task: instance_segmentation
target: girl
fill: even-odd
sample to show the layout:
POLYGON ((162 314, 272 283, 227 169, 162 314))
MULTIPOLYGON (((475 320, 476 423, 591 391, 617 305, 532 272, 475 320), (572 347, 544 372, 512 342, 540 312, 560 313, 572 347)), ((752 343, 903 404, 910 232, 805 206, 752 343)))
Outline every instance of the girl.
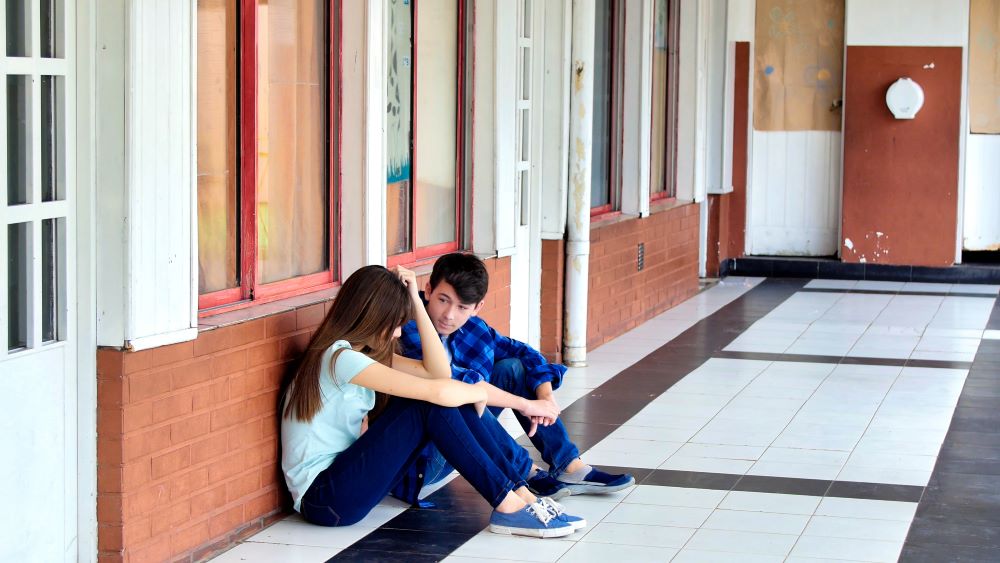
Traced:
POLYGON ((585 525, 582 519, 568 515, 555 501, 535 498, 527 489, 525 480, 502 454, 479 417, 475 404, 486 402, 485 390, 451 379, 450 362, 419 297, 415 275, 402 267, 392 272, 380 266, 366 266, 347 278, 327 316, 312 338, 286 395, 281 428, 282 468, 297 511, 309 522, 326 526, 343 526, 359 522, 393 487, 429 440, 493 507, 489 530, 499 533, 544 537, 562 537, 585 525), (412 316, 416 318, 423 349, 423 361, 404 358, 393 353, 400 328, 412 316), (374 415, 366 429, 369 411, 374 415))

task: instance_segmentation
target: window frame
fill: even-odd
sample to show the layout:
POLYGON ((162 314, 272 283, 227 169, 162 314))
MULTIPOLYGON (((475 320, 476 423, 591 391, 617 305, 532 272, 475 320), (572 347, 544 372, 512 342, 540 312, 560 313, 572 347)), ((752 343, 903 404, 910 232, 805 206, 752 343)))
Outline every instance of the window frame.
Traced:
MULTIPOLYGON (((664 152, 662 165, 663 169, 663 189, 655 192, 650 184, 649 203, 670 203, 677 200, 677 172, 678 134, 679 129, 678 102, 679 94, 678 90, 680 58, 680 0, 665 0, 667 5, 667 51, 666 86, 664 90, 666 97, 664 108, 664 152)), ((651 61, 653 57, 656 21, 654 4, 654 12, 651 24, 651 42, 649 46, 651 61)), ((655 117, 651 111, 649 124, 651 137, 655 130, 655 117)), ((650 170, 656 164, 652 152, 649 156, 650 170)), ((651 98, 656 88, 651 80, 650 89, 651 98)))
MULTIPOLYGON (((419 126, 417 113, 411 109, 410 154, 409 238, 411 250, 386 256, 387 267, 417 264, 448 253, 457 251, 464 246, 462 235, 464 231, 463 214, 466 185, 466 140, 471 137, 466 129, 467 87, 466 61, 468 50, 466 27, 468 0, 456 0, 457 8, 456 26, 457 30, 456 92, 456 164, 455 237, 453 241, 420 247, 416 247, 418 211, 417 156, 419 148, 415 137, 419 126)), ((417 49, 419 29, 417 14, 420 0, 411 0, 412 71, 411 76, 411 108, 416 108, 415 102, 419 95, 417 79, 420 56, 417 49)))
POLYGON ((257 0, 236 0, 238 33, 236 81, 237 128, 237 202, 239 221, 237 246, 239 286, 198 295, 198 316, 202 317, 338 286, 340 282, 340 263, 338 251, 341 245, 341 208, 342 130, 339 125, 342 117, 342 45, 343 0, 326 0, 328 15, 327 53, 328 57, 328 131, 328 153, 327 168, 329 233, 328 242, 329 264, 327 270, 270 283, 262 283, 257 265, 258 246, 257 241, 257 104, 257 0))
MULTIPOLYGON (((611 20, 608 41, 610 49, 610 64, 607 74, 611 82, 609 100, 607 111, 608 119, 608 146, 606 164, 608 182, 604 189, 607 195, 608 203, 590 207, 591 221, 599 221, 612 218, 621 214, 621 205, 623 184, 624 144, 624 136, 625 118, 624 114, 625 74, 625 35, 627 3, 623 0, 609 0, 611 11, 611 20)), ((595 95, 597 87, 595 83, 595 95)))

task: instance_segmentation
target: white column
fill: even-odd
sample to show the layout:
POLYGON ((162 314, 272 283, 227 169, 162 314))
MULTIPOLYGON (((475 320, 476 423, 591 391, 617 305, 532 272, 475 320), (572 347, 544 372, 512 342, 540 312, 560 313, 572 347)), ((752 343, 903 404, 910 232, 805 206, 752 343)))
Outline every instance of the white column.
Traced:
POLYGON ((564 363, 571 366, 586 366, 588 294, 592 140, 592 118, 593 114, 595 6, 594 0, 574 0, 572 18, 572 69, 570 95, 570 155, 565 287, 566 298, 563 352, 564 363))

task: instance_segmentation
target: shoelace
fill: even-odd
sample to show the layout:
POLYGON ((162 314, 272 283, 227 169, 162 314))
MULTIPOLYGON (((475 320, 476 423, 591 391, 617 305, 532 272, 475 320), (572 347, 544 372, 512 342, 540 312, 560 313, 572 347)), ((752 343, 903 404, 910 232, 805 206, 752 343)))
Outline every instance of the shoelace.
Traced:
POLYGON ((557 517, 565 513, 565 507, 548 497, 539 497, 538 503, 542 505, 553 517, 557 517))
POLYGON ((527 506, 528 511, 546 526, 554 517, 548 508, 543 503, 536 502, 527 506))

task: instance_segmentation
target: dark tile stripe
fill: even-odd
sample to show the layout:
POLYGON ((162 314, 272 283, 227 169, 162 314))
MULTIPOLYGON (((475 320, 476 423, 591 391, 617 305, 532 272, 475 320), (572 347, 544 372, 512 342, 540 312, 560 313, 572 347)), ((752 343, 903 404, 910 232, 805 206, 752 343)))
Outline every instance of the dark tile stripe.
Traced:
POLYGON ((945 283, 1000 284, 1000 268, 993 266, 969 265, 958 265, 947 267, 931 267, 896 265, 847 263, 831 258, 744 257, 729 259, 730 264, 726 269, 729 275, 772 277, 779 276, 801 278, 845 279, 887 281, 945 283))
MULTIPOLYGON (((904 546, 900 560, 906 562, 953 561, 1000 561, 1000 407, 1000 340, 983 340, 975 358, 929 483, 921 500, 904 546)), ((987 328, 1000 326, 1000 300, 994 306, 987 328)))
MULTIPOLYGON (((703 319, 674 339, 609 380, 586 396, 579 399, 562 412, 562 418, 573 434, 585 432, 589 442, 596 444, 646 406, 653 397, 657 396, 720 351, 750 326, 803 287, 804 280, 768 279, 710 316, 703 319)), ((437 504, 435 510, 409 508, 328 561, 362 561, 367 553, 377 562, 380 553, 395 552, 397 559, 410 559, 411 553, 419 559, 442 553, 445 557, 485 528, 485 524, 477 529, 471 526, 456 531, 452 524, 452 509, 479 513, 488 518, 489 506, 476 495, 464 479, 457 478, 425 499, 437 504), (425 541, 421 535, 448 530, 447 534, 434 533, 425 541), (415 516, 416 512, 432 513, 428 515, 415 516)))
POLYGON ((908 296, 936 296, 959 297, 969 297, 995 299, 998 295, 964 292, 935 292, 927 291, 913 292, 894 290, 860 289, 816 288, 812 288, 804 287, 800 292, 809 293, 834 293, 857 294, 878 294, 908 296))
POLYGON ((970 369, 973 364, 969 362, 938 360, 880 358, 862 357, 848 357, 795 354, 726 351, 721 351, 713 357, 721 358, 790 362, 820 363, 835 364, 913 367, 959 369, 970 369))
MULTIPOLYGON (((740 491, 781 494, 890 501, 917 502, 921 497, 925 487, 876 483, 865 483, 799 478, 698 472, 652 469, 645 478, 637 481, 644 485, 666 486, 731 491, 740 491)), ((642 471, 633 469, 619 468, 628 471, 642 471)))

